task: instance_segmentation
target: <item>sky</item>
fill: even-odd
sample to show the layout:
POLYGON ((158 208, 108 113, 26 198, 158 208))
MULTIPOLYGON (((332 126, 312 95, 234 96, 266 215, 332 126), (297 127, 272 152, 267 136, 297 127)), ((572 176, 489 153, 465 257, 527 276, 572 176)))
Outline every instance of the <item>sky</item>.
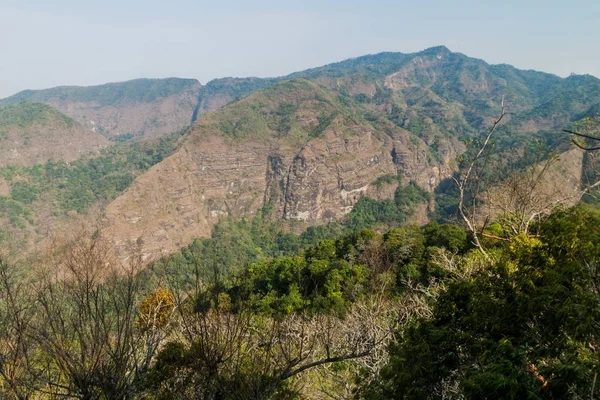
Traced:
POLYGON ((195 78, 204 83, 212 79, 228 76, 277 76, 358 56, 386 51, 409 53, 440 45, 493 64, 506 63, 522 69, 533 69, 565 76, 571 73, 600 75, 600 0, 543 1, 435 0, 404 1, 372 0, 305 0, 292 2, 264 0, 222 0, 218 1, 166 0, 0 0, 0 99, 25 89, 40 89, 63 85, 92 85, 144 77, 151 78, 175 77, 195 78))

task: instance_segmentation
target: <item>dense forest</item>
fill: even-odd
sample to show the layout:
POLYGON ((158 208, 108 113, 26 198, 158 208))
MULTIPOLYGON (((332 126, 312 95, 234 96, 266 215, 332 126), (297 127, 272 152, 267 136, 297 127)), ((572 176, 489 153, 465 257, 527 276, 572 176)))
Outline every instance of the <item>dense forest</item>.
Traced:
POLYGON ((294 235, 262 247, 270 254, 233 271, 223 271, 224 247, 239 243, 245 235, 225 241, 222 233, 217 243, 199 242, 171 259, 156 263, 148 271, 134 258, 126 267, 111 261, 110 246, 99 237, 83 233, 78 240, 58 245, 51 264, 40 268, 34 282, 21 279, 18 266, 1 261, 1 392, 4 398, 201 398, 210 399, 303 398, 311 393, 333 398, 582 398, 596 392, 599 301, 597 255, 600 250, 600 210, 582 204, 574 208, 558 209, 537 223, 535 235, 520 234, 503 240, 481 237, 487 256, 474 246, 471 235, 458 225, 431 223, 423 227, 407 226, 380 233, 365 229, 303 247, 294 235))

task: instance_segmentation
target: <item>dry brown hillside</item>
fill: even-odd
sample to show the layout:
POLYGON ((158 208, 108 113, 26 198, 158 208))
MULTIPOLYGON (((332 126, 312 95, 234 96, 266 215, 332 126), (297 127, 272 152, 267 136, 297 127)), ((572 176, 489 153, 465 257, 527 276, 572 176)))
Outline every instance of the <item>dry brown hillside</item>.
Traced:
POLYGON ((246 217, 267 206, 274 218, 303 220, 310 224, 318 224, 341 219, 367 191, 375 178, 400 172, 406 182, 413 180, 430 191, 452 171, 446 166, 463 148, 461 142, 449 140, 439 145, 441 162, 427 156, 426 144, 403 129, 391 124, 376 127, 354 114, 352 109, 339 103, 339 99, 334 93, 306 80, 293 80, 276 84, 213 113, 202 116, 179 150, 138 178, 128 190, 106 208, 105 233, 112 237, 124 257, 129 245, 141 245, 147 260, 163 252, 172 252, 196 237, 209 235, 212 227, 223 216, 246 217))

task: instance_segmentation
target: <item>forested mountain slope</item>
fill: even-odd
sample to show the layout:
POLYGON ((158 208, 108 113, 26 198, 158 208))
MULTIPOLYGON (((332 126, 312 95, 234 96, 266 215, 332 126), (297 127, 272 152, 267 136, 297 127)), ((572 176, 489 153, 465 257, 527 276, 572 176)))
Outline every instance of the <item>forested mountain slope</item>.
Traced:
POLYGON ((101 135, 83 126, 50 106, 40 103, 19 103, 14 105, 0 107, 0 167, 6 165, 30 166, 39 163, 43 163, 50 159, 72 161, 87 153, 97 151, 107 146, 111 143, 101 135))

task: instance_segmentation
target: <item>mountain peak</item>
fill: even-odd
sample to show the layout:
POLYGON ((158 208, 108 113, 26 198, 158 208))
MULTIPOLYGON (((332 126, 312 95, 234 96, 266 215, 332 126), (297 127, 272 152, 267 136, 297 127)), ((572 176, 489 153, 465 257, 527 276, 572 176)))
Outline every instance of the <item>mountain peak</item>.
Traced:
POLYGON ((439 45, 437 46, 431 47, 417 53, 417 54, 426 55, 445 55, 450 54, 453 52, 445 46, 443 45, 439 45))

